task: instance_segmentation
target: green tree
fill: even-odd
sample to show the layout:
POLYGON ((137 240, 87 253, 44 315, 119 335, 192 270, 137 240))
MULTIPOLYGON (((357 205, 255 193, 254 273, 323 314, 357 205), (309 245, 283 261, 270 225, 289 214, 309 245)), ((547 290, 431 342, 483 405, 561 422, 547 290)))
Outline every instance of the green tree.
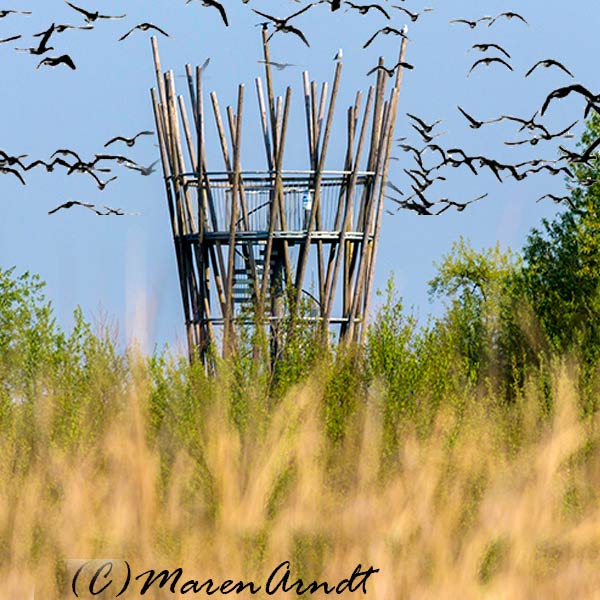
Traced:
MULTIPOLYGON (((550 221, 543 219, 541 228, 532 231, 523 250, 525 263, 520 284, 552 346, 561 352, 577 348, 582 350, 586 361, 595 360, 600 350, 600 162, 596 155, 589 164, 572 164, 571 168, 579 183, 569 188, 571 200, 566 210, 550 221)), ((595 113, 588 123, 579 146, 585 148, 600 135, 600 117, 595 113)))
POLYGON ((450 253, 444 257, 438 267, 438 275, 428 283, 430 296, 446 298, 450 301, 443 321, 451 336, 458 352, 471 379, 475 380, 482 373, 489 374, 491 367, 495 369, 502 360, 503 338, 503 308, 506 303, 507 290, 511 279, 520 267, 520 259, 509 250, 503 253, 498 244, 494 247, 477 252, 461 237, 458 242, 454 243, 450 253))

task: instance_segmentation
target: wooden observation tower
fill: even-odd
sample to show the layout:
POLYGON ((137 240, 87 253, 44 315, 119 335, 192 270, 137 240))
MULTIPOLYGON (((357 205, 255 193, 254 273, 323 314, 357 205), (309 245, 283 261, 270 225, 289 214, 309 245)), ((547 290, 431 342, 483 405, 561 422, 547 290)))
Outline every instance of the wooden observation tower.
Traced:
MULTIPOLYGON (((260 323, 269 329, 272 343, 282 319, 290 315, 337 333, 340 340, 364 341, 402 73, 400 67, 393 78, 378 68, 376 82, 364 97, 360 90, 346 113, 347 127, 345 156, 339 157, 339 170, 324 170, 343 65, 337 61, 332 89, 324 82, 319 95, 307 72, 302 74, 304 108, 308 143, 308 162, 306 170, 282 170, 292 91, 288 86, 283 97, 275 97, 266 30, 262 30, 267 93, 259 76, 255 80, 262 139, 250 141, 264 147, 267 168, 263 171, 242 170, 242 145, 250 145, 243 135, 244 85, 239 85, 235 112, 229 105, 223 116, 215 91, 210 94, 211 111, 205 109, 201 67, 186 66, 190 112, 183 97, 176 93, 173 71, 162 72, 156 38, 151 38, 158 87, 151 94, 176 256, 190 357, 206 359, 209 348, 219 344, 226 355, 233 346, 239 323, 260 323), (208 170, 205 140, 208 112, 212 112, 225 168, 221 171, 208 170), (319 274, 313 288, 307 287, 306 276, 308 269, 319 274), (392 84, 386 99, 388 81, 392 84)), ((407 40, 402 38, 399 57, 403 62, 407 40)))

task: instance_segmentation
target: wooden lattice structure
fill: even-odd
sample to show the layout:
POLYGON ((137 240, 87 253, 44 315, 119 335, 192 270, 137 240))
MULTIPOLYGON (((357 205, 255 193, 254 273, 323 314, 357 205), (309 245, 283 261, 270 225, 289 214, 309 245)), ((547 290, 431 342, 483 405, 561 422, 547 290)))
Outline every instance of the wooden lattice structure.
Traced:
MULTIPOLYGON (((260 77, 255 80, 262 140, 254 140, 264 147, 267 169, 263 172, 242 170, 242 131, 245 88, 239 84, 235 113, 229 105, 226 110, 226 128, 215 91, 209 95, 225 167, 225 171, 208 171, 205 135, 207 116, 203 94, 202 68, 186 65, 191 121, 184 98, 176 94, 173 71, 162 72, 156 38, 151 39, 158 86, 151 93, 179 275, 190 357, 206 357, 209 347, 220 341, 225 354, 231 349, 235 339, 236 324, 261 321, 276 337, 277 326, 286 315, 322 325, 325 330, 337 329, 340 340, 363 341, 368 313, 402 73, 400 68, 392 79, 383 69, 377 70, 376 85, 369 88, 365 102, 361 91, 347 110, 346 152, 339 171, 324 170, 343 64, 337 61, 331 94, 327 82, 322 85, 320 96, 306 71, 302 75, 309 162, 307 171, 288 171, 282 169, 292 90, 288 86, 284 97, 275 97, 266 30, 262 32, 267 95, 260 77), (309 267, 319 275, 313 289, 307 289, 306 274, 309 267), (393 83, 386 99, 388 81, 393 83)), ((403 61, 407 42, 403 38, 399 58, 403 61)))

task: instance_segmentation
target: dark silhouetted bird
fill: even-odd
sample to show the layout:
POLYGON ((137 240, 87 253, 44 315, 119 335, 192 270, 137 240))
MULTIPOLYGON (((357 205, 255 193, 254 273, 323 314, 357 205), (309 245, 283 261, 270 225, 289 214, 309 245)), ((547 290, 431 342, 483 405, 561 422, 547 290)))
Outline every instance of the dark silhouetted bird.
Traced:
POLYGON ((403 27, 403 30, 399 30, 395 28, 391 27, 384 27, 375 32, 375 33, 363 46, 363 48, 367 48, 379 34, 389 35, 392 34, 400 36, 407 39, 406 32, 403 27))
MULTIPOLYGON (((226 12, 222 4, 221 4, 215 0, 201 0, 203 5, 206 7, 213 7, 218 10, 226 26, 228 26, 228 20, 226 12)), ((187 0, 186 4, 190 4, 191 0, 187 0)))
POLYGON ((367 14, 371 9, 378 10, 389 20, 390 16, 388 12, 384 10, 384 8, 378 4, 358 5, 350 1, 346 1, 345 3, 363 15, 367 14))
POLYGON ((94 204, 88 203, 83 202, 75 200, 70 200, 60 205, 53 209, 48 212, 49 215, 53 214, 63 209, 68 209, 74 206, 81 206, 89 209, 99 215, 102 214, 95 206, 94 204))
POLYGON ((453 19, 449 21, 451 23, 466 24, 473 30, 479 23, 492 20, 492 16, 485 16, 476 20, 460 19, 453 19))
POLYGON ((150 23, 145 22, 137 25, 128 31, 128 32, 118 39, 118 41, 122 41, 128 37, 132 33, 137 30, 144 31, 144 32, 152 29, 159 32, 167 37, 170 37, 169 34, 159 27, 154 25, 150 23))
POLYGON ((36 68, 39 69, 40 66, 45 65, 52 67, 55 67, 61 64, 64 64, 73 70, 76 70, 76 66, 70 56, 65 54, 58 57, 48 57, 44 59, 38 64, 36 68))
POLYGON ((573 78, 574 76, 563 64, 553 59, 544 59, 546 60, 541 60, 536 63, 529 69, 525 75, 527 77, 532 74, 537 67, 542 66, 546 68, 549 68, 554 66, 559 68, 573 78))
POLYGON ((122 136, 117 136, 111 139, 106 143, 105 142, 104 147, 107 147, 112 144, 118 141, 121 141, 127 144, 128 147, 132 147, 135 143, 138 137, 145 135, 153 135, 155 132, 144 130, 129 138, 122 136))
POLYGON ((292 33, 299 37, 308 46, 310 46, 303 32, 294 26, 288 24, 288 21, 302 14, 315 5, 311 3, 285 18, 278 18, 254 9, 252 9, 255 13, 268 19, 274 23, 274 30, 267 39, 270 40, 274 34, 279 31, 285 33, 292 33))
POLYGON ((394 67, 388 68, 382 65, 378 65, 370 70, 367 74, 367 76, 372 74, 378 70, 382 70, 386 72, 389 77, 392 77, 398 68, 405 68, 409 70, 414 69, 414 66, 408 63, 400 61, 394 67))
POLYGON ((574 92, 579 94, 585 97, 589 104, 597 104, 600 100, 600 94, 595 95, 586 88, 580 84, 572 84, 572 85, 559 88, 552 91, 547 97, 541 109, 540 114, 543 116, 552 101, 556 99, 562 99, 574 92))
POLYGON ((105 15, 101 15, 98 11, 92 12, 85 9, 79 7, 71 3, 67 0, 65 0, 66 4, 83 15, 86 22, 91 23, 95 22, 99 19, 121 19, 126 17, 126 14, 122 15, 115 16, 105 15))
POLYGON ((410 18, 412 22, 416 22, 423 12, 430 12, 434 10, 431 8, 425 8, 421 10, 423 11, 417 12, 412 12, 404 7, 396 5, 392 5, 392 7, 405 13, 410 18))
POLYGON ((525 18, 519 14, 511 11, 501 13, 489 21, 488 27, 492 26, 497 20, 501 18, 505 18, 509 20, 515 19, 515 18, 521 21, 527 25, 530 25, 525 18))
POLYGON ((487 67, 494 63, 498 63, 502 64, 507 67, 510 71, 514 71, 513 70, 512 66, 503 59, 496 57, 486 57, 480 59, 473 64, 467 75, 467 78, 471 73, 478 65, 483 64, 487 67))
POLYGON ((478 43, 480 44, 475 44, 470 48, 473 49, 478 50, 482 52, 487 52, 489 48, 493 48, 501 52, 509 59, 511 58, 510 54, 501 46, 495 43, 478 43))

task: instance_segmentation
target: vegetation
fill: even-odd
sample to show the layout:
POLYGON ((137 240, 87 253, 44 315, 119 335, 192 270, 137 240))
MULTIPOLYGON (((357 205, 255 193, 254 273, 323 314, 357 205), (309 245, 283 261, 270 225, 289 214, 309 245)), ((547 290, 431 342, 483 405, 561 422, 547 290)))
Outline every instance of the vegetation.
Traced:
MULTIPOLYGON (((187 577, 262 581, 279 562, 290 559, 293 572, 309 581, 347 578, 358 563, 379 568, 368 591, 373 598, 441 597, 591 597, 598 587, 600 452, 598 399, 600 388, 600 184, 593 183, 597 168, 577 166, 577 176, 586 184, 572 191, 572 206, 531 233, 521 256, 497 247, 477 252, 462 238, 440 262, 430 293, 446 299, 446 314, 422 327, 404 309, 390 282, 364 348, 329 347, 318 332, 285 323, 275 368, 258 358, 269 354, 266 339, 250 329, 241 336, 236 356, 218 365, 216 376, 165 352, 148 357, 118 352, 108 331, 94 331, 78 309, 71 333, 60 331, 38 277, 0 270, 0 585, 3 597, 26 597, 34 587, 41 598, 60 598, 69 567, 62 559, 81 557, 125 557, 137 571, 185 566, 187 577)), ((583 142, 600 133, 600 119, 593 117, 583 142)))

